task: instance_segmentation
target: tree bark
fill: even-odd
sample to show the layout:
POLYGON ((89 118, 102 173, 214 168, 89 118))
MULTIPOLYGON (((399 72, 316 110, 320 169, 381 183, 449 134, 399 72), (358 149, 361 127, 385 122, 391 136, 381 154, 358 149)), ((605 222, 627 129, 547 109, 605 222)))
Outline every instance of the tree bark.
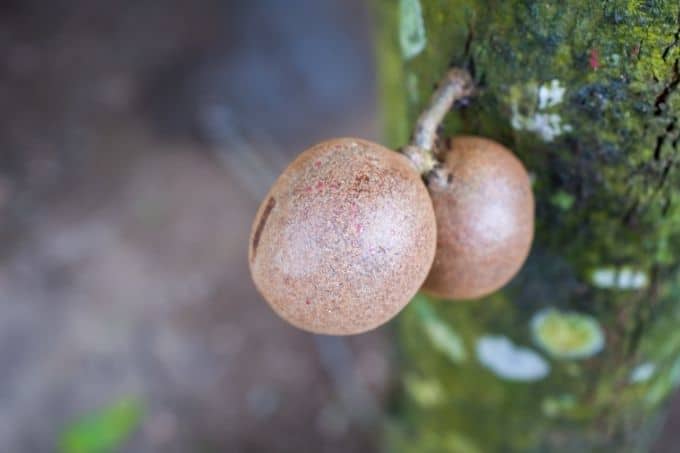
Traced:
POLYGON ((490 137, 513 149, 532 174, 537 204, 536 238, 531 255, 520 275, 502 291, 478 302, 453 302, 418 296, 399 318, 397 332, 400 355, 400 385, 386 439, 391 451, 436 452, 645 451, 657 433, 668 397, 680 382, 680 153, 680 8, 677 0, 623 1, 380 0, 377 7, 381 25, 378 37, 379 76, 388 144, 397 147, 407 143, 413 123, 432 92, 434 84, 451 64, 468 66, 481 86, 481 93, 467 108, 450 113, 441 135, 468 133, 490 137))

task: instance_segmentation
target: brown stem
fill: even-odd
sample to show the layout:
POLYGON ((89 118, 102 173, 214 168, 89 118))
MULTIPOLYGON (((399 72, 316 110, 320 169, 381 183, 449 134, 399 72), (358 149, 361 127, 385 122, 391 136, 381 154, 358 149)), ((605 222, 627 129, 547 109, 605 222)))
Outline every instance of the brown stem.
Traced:
POLYGON ((422 174, 428 173, 435 167, 438 162, 433 150, 437 137, 437 130, 446 115, 456 102, 474 95, 475 87, 471 76, 468 71, 460 68, 451 68, 439 83, 438 87, 431 97, 429 104, 419 117, 416 123, 414 132, 411 142, 401 150, 411 161, 418 171, 422 174))

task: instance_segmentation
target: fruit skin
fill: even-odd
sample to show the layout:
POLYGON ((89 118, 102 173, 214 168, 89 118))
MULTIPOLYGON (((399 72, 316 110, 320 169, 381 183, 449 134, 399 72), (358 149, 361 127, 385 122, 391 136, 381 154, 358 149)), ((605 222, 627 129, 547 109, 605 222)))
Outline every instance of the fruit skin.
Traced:
POLYGON ((416 293, 427 276, 434 257, 436 244, 436 224, 432 204, 427 190, 419 175, 404 156, 374 143, 354 138, 340 138, 321 143, 303 152, 283 173, 270 190, 259 209, 252 228, 249 247, 249 260, 251 275, 258 289, 277 314, 295 326, 311 332, 338 335, 356 334, 376 328, 396 315, 416 293))
POLYGON ((444 152, 442 166, 428 181, 438 227, 437 252, 431 271, 423 287, 424 291, 438 297, 452 299, 473 299, 488 295, 506 284, 521 268, 529 253, 534 234, 534 200, 529 177, 523 165, 510 150, 491 140, 470 136, 460 136, 452 139, 444 152))

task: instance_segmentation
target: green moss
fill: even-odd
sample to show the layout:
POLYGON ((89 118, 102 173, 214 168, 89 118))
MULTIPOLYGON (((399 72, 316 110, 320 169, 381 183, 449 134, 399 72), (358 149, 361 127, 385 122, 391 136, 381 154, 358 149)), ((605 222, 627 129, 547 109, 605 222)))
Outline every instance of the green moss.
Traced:
MULTIPOLYGON (((382 122, 385 126, 386 145, 395 149, 405 144, 410 136, 410 127, 408 119, 407 105, 408 99, 404 94, 406 90, 405 76, 397 40, 397 36, 391 33, 381 33, 377 39, 379 94, 381 109, 382 122)), ((382 29, 396 30, 399 19, 396 10, 392 8, 380 8, 377 12, 378 20, 382 29)))
POLYGON ((443 403, 445 393, 437 380, 433 378, 425 378, 414 375, 407 375, 404 379, 404 386, 407 392, 417 404, 428 407, 443 403))
POLYGON ((679 28, 680 3, 671 0, 594 2, 587 0, 550 1, 440 0, 420 2, 426 42, 417 55, 405 59, 400 42, 399 2, 380 0, 382 23, 380 38, 381 87, 389 144, 397 147, 407 142, 411 126, 448 65, 474 63, 475 77, 483 84, 480 96, 465 110, 451 113, 444 124, 445 133, 471 133, 490 137, 511 147, 532 173, 537 204, 536 240, 530 258, 519 276, 503 292, 479 302, 455 303, 423 298, 429 311, 424 319, 414 303, 400 317, 398 335, 404 372, 440 382, 442 404, 425 407, 405 398, 399 400, 399 433, 408 433, 402 451, 446 451, 449 432, 468 440, 481 451, 626 451, 644 447, 645 433, 655 431, 656 411, 676 386, 680 368, 675 362, 680 353, 680 262, 680 173, 675 166, 680 148, 680 90, 676 65, 680 58, 680 45, 674 44, 679 28), (587 313, 606 340, 606 350, 578 361, 558 360, 566 344, 573 349, 572 334, 558 349, 546 347, 555 332, 571 331, 572 322, 557 322, 557 328, 540 333, 540 342, 552 356, 550 375, 533 383, 500 380, 469 353, 466 361, 457 361, 444 344, 458 344, 470 351, 482 335, 502 335, 523 346, 532 343, 531 316, 547 308, 555 313, 587 313), (631 382, 632 369, 644 362, 656 363, 655 373, 648 380, 631 382), (457 341, 442 340, 442 332, 453 332, 457 341))
POLYGON ((573 395, 565 394, 566 395, 553 396, 545 398, 542 403, 542 410, 545 415, 549 417, 557 417, 569 412, 577 405, 577 401, 573 395))

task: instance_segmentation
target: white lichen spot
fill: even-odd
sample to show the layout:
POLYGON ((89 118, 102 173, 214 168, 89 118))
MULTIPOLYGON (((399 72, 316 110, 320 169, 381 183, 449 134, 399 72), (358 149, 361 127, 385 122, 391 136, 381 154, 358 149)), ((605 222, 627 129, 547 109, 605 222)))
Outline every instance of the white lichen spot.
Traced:
POLYGON ((563 122, 561 116, 553 109, 563 102, 566 88, 556 79, 547 84, 538 85, 531 83, 523 90, 518 87, 511 88, 511 103, 512 111, 511 124, 514 129, 527 131, 535 133, 548 142, 552 141, 558 136, 573 130, 572 126, 563 122), (520 108, 520 100, 524 108, 520 108))
POLYGON ((617 285, 617 270, 613 268, 600 268, 592 272, 591 277, 591 283, 595 286, 601 288, 611 288, 617 285))
POLYGON ((403 57, 408 60, 414 57, 424 50, 427 41, 424 22, 422 15, 422 8, 419 0, 400 0, 399 10, 400 16, 399 39, 403 57))
POLYGON ((534 351, 528 348, 514 345, 507 337, 487 335, 478 339, 476 346, 477 358, 481 364, 502 378, 515 381, 536 381, 542 379, 550 373, 550 367, 547 361, 534 351))
POLYGON ((430 378, 423 378, 412 374, 406 376, 404 379, 404 386, 408 394, 419 404, 426 407, 431 407, 443 401, 444 391, 440 383, 436 379, 430 378))
POLYGON ((629 379, 631 383, 639 383, 644 382, 650 379, 654 374, 656 370, 656 365, 650 362, 646 362, 641 364, 637 366, 631 371, 629 379))
POLYGON ((594 270, 591 274, 591 283, 598 288, 606 289, 633 290, 647 287, 649 283, 649 279, 647 273, 641 270, 635 269, 628 267, 621 268, 609 267, 602 267, 594 270))
POLYGON ((542 110, 560 104, 563 100, 566 88, 562 86, 558 80, 554 79, 550 83, 539 86, 538 91, 538 101, 539 103, 538 108, 542 110))
POLYGON ((590 315, 574 312, 565 312, 552 308, 547 308, 536 313, 531 320, 531 328, 534 340, 538 345, 553 357, 560 359, 583 359, 594 356, 604 348, 605 337, 601 327, 597 320, 590 315))
POLYGON ((511 123, 513 128, 517 130, 524 130, 535 133, 541 137, 544 141, 548 142, 552 141, 558 136, 566 132, 570 132, 573 130, 570 124, 562 124, 562 118, 557 113, 536 113, 531 116, 525 116, 521 115, 516 105, 513 105, 511 123))

